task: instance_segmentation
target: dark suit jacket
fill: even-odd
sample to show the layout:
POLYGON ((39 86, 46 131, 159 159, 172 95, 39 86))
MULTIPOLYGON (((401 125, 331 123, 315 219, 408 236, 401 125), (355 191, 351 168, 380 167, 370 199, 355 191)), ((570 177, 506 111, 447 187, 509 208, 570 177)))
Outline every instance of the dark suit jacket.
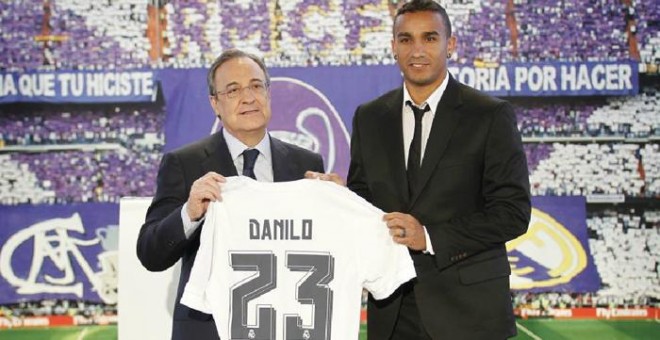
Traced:
MULTIPOLYGON (((516 333, 509 288, 510 268, 504 243, 526 232, 531 210, 527 164, 513 110, 508 103, 485 95, 450 78, 447 87, 438 105, 422 162, 419 185, 411 199, 408 194, 402 130, 403 88, 399 88, 357 108, 354 118, 351 146, 351 162, 348 178, 349 188, 386 212, 405 212, 414 216, 427 228, 435 256, 412 252, 418 276, 414 288, 415 298, 424 326, 433 339, 503 339, 516 333)), ((389 300, 377 302, 370 298, 368 314, 368 335, 370 339, 389 339, 398 314, 402 296, 395 294, 389 300)))
MULTIPOLYGON (((181 259, 182 263, 174 314, 172 339, 218 339, 217 331, 211 316, 191 309, 179 302, 190 273, 199 245, 199 241, 202 225, 187 239, 185 235, 181 218, 181 208, 187 200, 193 182, 211 170, 225 176, 234 176, 238 174, 221 131, 209 137, 163 156, 158 174, 156 194, 147 212, 146 220, 140 231, 137 243, 137 255, 144 267, 151 271, 162 271, 172 266, 181 259)), ((306 170, 324 172, 322 156, 271 137, 272 164, 275 183, 302 179, 306 170)))

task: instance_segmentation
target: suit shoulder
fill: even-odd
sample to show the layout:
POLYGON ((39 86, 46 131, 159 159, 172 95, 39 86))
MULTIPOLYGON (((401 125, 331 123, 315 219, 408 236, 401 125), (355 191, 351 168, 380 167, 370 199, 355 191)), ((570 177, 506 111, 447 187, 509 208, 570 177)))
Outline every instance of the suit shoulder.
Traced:
POLYGON ((289 152, 297 157, 308 159, 321 159, 321 155, 317 153, 301 147, 294 144, 283 141, 274 137, 271 137, 271 142, 276 144, 280 144, 280 146, 288 150, 289 152))
POLYGON ((483 92, 461 83, 459 83, 459 88, 461 93, 462 99, 463 104, 479 106, 484 107, 494 107, 508 103, 507 101, 487 94, 483 92))
POLYGON ((216 133, 211 135, 191 143, 185 145, 168 152, 166 153, 168 154, 183 158, 193 157, 198 156, 203 154, 205 149, 210 145, 216 142, 217 138, 219 138, 216 133))
POLYGON ((402 95, 402 88, 398 88, 390 91, 372 100, 362 104, 358 108, 358 112, 362 111, 381 110, 382 106, 386 105, 395 99, 398 95, 402 95))

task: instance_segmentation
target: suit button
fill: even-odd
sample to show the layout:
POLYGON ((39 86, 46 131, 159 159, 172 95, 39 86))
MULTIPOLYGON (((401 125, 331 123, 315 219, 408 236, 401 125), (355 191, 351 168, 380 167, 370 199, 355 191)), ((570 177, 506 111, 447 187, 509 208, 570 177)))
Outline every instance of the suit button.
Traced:
POLYGON ((168 245, 171 247, 175 245, 175 242, 171 240, 169 242, 168 240, 168 245))

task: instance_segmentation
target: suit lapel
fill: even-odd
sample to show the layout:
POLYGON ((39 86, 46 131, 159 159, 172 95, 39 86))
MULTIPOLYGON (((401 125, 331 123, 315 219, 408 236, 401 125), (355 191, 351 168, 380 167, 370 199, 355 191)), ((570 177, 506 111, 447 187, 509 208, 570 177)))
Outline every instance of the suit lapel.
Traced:
POLYGON ((210 143, 207 144, 204 149, 207 157, 202 163, 202 168, 204 169, 204 173, 211 171, 217 172, 226 177, 238 175, 225 140, 222 134, 222 129, 213 135, 210 143))
POLYGON ((420 178, 416 189, 410 203, 410 207, 414 204, 431 176, 438 162, 442 156, 460 119, 459 111, 457 109, 461 103, 459 84, 450 76, 447 87, 437 107, 422 162, 422 166, 419 174, 420 178))
POLYGON ((292 181, 300 178, 294 178, 295 174, 295 170, 293 167, 297 166, 293 161, 289 160, 289 150, 285 144, 279 140, 271 137, 269 135, 271 147, 273 174, 273 178, 274 182, 292 181))
POLYGON ((400 88, 391 96, 387 98, 385 102, 386 108, 381 119, 380 132, 382 135, 381 141, 383 141, 383 150, 389 163, 395 185, 400 197, 403 198, 404 205, 406 206, 409 198, 403 142, 402 112, 403 100, 403 88, 400 88))

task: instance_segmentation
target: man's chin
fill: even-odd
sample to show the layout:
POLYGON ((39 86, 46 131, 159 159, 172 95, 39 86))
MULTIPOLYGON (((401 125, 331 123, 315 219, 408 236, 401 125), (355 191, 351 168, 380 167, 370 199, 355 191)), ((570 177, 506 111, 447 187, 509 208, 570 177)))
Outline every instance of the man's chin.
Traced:
POLYGON ((411 85, 420 87, 432 85, 439 77, 435 77, 427 75, 423 76, 410 76, 404 77, 407 83, 411 85))

